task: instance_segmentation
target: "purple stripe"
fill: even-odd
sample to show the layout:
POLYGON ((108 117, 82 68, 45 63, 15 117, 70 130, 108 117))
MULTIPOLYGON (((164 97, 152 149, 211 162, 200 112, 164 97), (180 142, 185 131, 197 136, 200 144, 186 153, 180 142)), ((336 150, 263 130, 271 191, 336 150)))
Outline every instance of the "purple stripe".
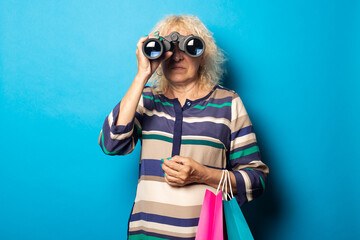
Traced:
POLYGON ((229 149, 230 143, 230 129, 226 126, 227 125, 210 122, 189 123, 183 122, 183 126, 182 130, 183 136, 189 135, 202 136, 212 137, 213 138, 218 139, 223 143, 224 143, 227 149, 229 149))
POLYGON ((140 173, 139 171, 140 176, 144 175, 159 176, 163 177, 164 176, 164 172, 161 167, 162 162, 161 161, 161 160, 146 159, 142 159, 141 162, 140 169, 140 173))
POLYGON ((192 107, 184 111, 184 117, 195 117, 193 116, 200 117, 209 117, 222 118, 231 119, 231 108, 230 106, 226 106, 221 108, 211 107, 207 107, 203 109, 193 108, 192 107))
POLYGON ((243 128, 237 131, 232 133, 231 136, 231 140, 234 140, 235 138, 243 136, 254 132, 253 130, 253 126, 251 124, 250 126, 243 128))
POLYGON ((174 106, 176 118, 174 126, 173 140, 172 155, 173 156, 178 155, 180 154, 181 140, 182 131, 183 115, 182 116, 183 112, 180 104, 178 101, 174 101, 174 106))
POLYGON ((233 173, 235 176, 236 180, 236 184, 237 192, 235 196, 236 199, 240 207, 241 206, 247 202, 246 192, 244 179, 243 178, 240 172, 236 171, 233 171, 233 173))
POLYGON ((231 166, 232 168, 236 166, 238 164, 247 164, 252 161, 256 160, 260 160, 261 159, 260 156, 259 152, 255 152, 255 153, 238 158, 231 160, 230 161, 231 166))
POLYGON ((137 140, 138 140, 136 131, 134 131, 132 137, 131 137, 121 140, 111 139, 110 135, 110 131, 115 134, 121 134, 129 132, 133 127, 133 121, 124 126, 123 125, 115 126, 113 122, 113 124, 110 129, 108 122, 108 117, 107 117, 104 122, 102 131, 102 135, 103 141, 101 141, 101 146, 104 153, 106 153, 104 149, 102 148, 105 148, 107 152, 112 152, 111 155, 115 154, 118 155, 122 155, 127 153, 132 150, 134 146, 132 143, 133 143, 132 138, 133 136, 134 140, 134 144, 136 144, 137 140))
POLYGON ((151 232, 149 232, 142 230, 138 230, 140 231, 133 231, 129 232, 129 235, 136 235, 143 234, 147 236, 151 236, 161 238, 165 240, 165 239, 174 240, 194 240, 195 238, 196 237, 185 238, 177 237, 168 235, 164 235, 151 232))
POLYGON ((265 179, 265 177, 263 172, 259 170, 253 169, 251 170, 243 169, 248 175, 250 179, 252 186, 252 194, 254 198, 255 198, 262 194, 263 190, 263 188, 260 178, 260 175, 264 181, 265 179))
POLYGON ((143 119, 142 130, 145 131, 159 131, 166 132, 172 134, 174 133, 172 132, 168 132, 171 131, 172 131, 174 127, 174 121, 172 120, 170 120, 164 117, 160 117, 156 116, 148 117, 147 115, 143 115, 143 119))
POLYGON ((246 149, 250 148, 254 146, 257 146, 258 145, 257 142, 255 142, 250 144, 249 144, 242 147, 239 147, 231 151, 230 154, 236 153, 237 152, 242 151, 246 149))
POLYGON ((133 214, 130 219, 131 222, 135 221, 142 220, 150 222, 154 222, 164 224, 175 226, 184 227, 193 227, 198 225, 199 218, 184 219, 158 215, 141 212, 139 213, 133 214))

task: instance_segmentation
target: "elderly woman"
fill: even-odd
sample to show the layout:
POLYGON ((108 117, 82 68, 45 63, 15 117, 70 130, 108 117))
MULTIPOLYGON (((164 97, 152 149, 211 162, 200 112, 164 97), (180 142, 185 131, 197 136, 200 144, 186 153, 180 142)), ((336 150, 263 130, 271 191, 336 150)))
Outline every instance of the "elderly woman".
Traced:
POLYGON ((124 155, 130 153, 139 139, 142 145, 141 149, 140 170, 135 202, 130 216, 128 234, 129 239, 194 239, 206 188, 215 192, 224 168, 230 171, 233 190, 240 205, 253 199, 261 194, 265 188, 265 179, 268 173, 268 167, 261 161, 258 146, 251 122, 240 98, 236 92, 217 85, 223 73, 222 65, 224 58, 222 52, 216 45, 211 33, 196 16, 168 16, 155 26, 155 32, 140 38, 137 44, 136 54, 138 63, 137 74, 124 97, 105 120, 98 141, 104 153, 111 155, 124 155), (168 36, 172 31, 184 36, 192 34, 203 39, 206 47, 204 54, 198 57, 189 56, 175 44, 173 49, 164 53, 159 59, 149 60, 144 54, 142 48, 145 41, 150 38, 156 38, 162 40, 160 36, 168 36), (153 84, 146 87, 149 80, 153 84))

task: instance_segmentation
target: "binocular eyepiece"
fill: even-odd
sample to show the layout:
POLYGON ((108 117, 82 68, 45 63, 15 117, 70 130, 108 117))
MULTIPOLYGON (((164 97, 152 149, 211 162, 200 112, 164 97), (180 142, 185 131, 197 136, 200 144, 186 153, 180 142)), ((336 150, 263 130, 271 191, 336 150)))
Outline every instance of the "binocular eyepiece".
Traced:
POLYGON ((143 45, 142 50, 144 54, 148 59, 153 60, 160 58, 165 52, 169 51, 173 51, 175 43, 178 43, 178 46, 181 51, 185 52, 188 56, 193 57, 199 57, 204 53, 205 49, 205 44, 202 38, 193 35, 189 35, 185 36, 181 35, 177 32, 173 32, 168 35, 169 36, 161 37, 158 39, 154 38, 150 38, 145 41, 143 45))

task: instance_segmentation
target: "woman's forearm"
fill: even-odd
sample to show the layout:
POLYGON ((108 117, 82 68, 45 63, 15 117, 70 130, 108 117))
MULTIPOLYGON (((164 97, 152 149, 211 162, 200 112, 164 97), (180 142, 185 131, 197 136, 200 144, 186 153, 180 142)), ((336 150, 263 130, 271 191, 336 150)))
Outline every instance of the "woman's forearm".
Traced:
POLYGON ((116 125, 125 125, 132 121, 135 115, 136 109, 138 105, 143 90, 147 82, 147 77, 144 77, 140 75, 136 75, 130 87, 121 101, 119 115, 117 120, 116 125))
MULTIPOLYGON (((201 174, 200 178, 200 182, 208 185, 216 189, 217 189, 219 183, 222 175, 222 170, 215 169, 207 167, 202 165, 203 170, 200 170, 201 174)), ((230 171, 230 175, 232 190, 234 194, 237 192, 236 184, 236 180, 235 175, 231 172, 230 171)), ((228 186, 228 193, 229 191, 230 190, 228 186)))

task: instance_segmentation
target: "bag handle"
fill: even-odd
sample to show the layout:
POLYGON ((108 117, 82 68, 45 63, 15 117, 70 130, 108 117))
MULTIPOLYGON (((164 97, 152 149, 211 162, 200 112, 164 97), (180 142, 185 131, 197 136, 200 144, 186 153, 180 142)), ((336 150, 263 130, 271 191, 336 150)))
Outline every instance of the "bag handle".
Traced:
POLYGON ((222 171, 222 175, 218 185, 218 187, 216 191, 216 195, 217 195, 220 189, 220 185, 221 186, 223 182, 223 178, 225 181, 226 177, 225 171, 222 171), (225 179, 224 177, 225 175, 225 179))
POLYGON ((223 170, 223 175, 225 172, 225 178, 222 184, 222 191, 224 194, 224 195, 223 199, 227 201, 232 200, 230 199, 234 198, 234 197, 232 189, 231 182, 230 172, 227 170, 223 170), (228 193, 228 186, 230 190, 228 193))

